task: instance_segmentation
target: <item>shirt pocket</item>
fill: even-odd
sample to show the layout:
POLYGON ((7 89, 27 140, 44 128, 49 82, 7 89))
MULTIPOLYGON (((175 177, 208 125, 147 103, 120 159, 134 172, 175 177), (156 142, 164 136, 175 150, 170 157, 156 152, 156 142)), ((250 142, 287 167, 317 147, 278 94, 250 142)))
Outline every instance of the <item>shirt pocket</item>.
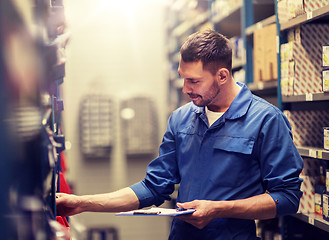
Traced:
POLYGON ((216 139, 214 143, 214 148, 217 149, 223 150, 227 152, 231 152, 245 154, 251 154, 254 146, 255 141, 251 139, 240 137, 224 136, 220 136, 222 137, 216 137, 216 139))
POLYGON ((224 136, 214 138, 213 151, 212 161, 211 165, 215 167, 217 171, 212 171, 210 175, 209 180, 215 185, 219 187, 227 187, 231 188, 241 186, 252 177, 259 168, 259 166, 252 154, 255 141, 251 139, 240 137, 224 136))

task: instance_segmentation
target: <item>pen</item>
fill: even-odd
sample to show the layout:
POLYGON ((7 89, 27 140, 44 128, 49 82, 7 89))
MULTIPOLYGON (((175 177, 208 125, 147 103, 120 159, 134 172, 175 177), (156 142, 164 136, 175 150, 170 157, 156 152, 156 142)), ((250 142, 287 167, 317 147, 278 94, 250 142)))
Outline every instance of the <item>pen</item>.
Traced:
POLYGON ((144 210, 138 211, 139 210, 135 211, 134 210, 133 215, 157 215, 161 213, 162 212, 156 211, 142 211, 144 210))
POLYGON ((188 209, 181 208, 177 208, 176 211, 186 211, 188 209))

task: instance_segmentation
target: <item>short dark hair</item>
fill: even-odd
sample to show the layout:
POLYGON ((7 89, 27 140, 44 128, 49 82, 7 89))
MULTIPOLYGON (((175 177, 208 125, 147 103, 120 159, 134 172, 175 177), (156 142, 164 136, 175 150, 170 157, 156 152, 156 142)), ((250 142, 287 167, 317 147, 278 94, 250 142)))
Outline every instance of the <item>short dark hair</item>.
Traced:
POLYGON ((226 37, 219 33, 213 30, 203 30, 195 33, 189 36, 183 44, 180 50, 181 57, 184 62, 196 62, 200 60, 203 64, 204 68, 211 72, 214 76, 220 67, 226 67, 231 73, 232 67, 232 49, 230 41, 226 37))

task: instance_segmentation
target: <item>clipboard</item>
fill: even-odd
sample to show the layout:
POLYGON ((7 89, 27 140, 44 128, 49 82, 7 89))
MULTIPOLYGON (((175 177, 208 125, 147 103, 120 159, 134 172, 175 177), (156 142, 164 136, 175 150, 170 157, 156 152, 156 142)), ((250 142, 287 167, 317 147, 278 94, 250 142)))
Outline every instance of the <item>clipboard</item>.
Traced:
POLYGON ((116 213, 115 215, 118 216, 174 216, 172 217, 176 216, 188 214, 195 212, 195 209, 175 209, 161 208, 153 207, 149 209, 144 209, 129 211, 116 213))

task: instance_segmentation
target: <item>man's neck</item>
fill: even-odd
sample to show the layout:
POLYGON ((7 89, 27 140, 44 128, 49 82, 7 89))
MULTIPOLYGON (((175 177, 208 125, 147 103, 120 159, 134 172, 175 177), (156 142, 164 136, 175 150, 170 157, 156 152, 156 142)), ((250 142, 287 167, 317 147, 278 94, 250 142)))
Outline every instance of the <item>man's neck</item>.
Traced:
POLYGON ((235 98, 238 94, 241 88, 236 82, 232 79, 233 80, 226 84, 221 88, 221 92, 220 95, 221 97, 218 102, 220 103, 217 105, 209 105, 207 106, 210 111, 217 112, 226 112, 235 98))

